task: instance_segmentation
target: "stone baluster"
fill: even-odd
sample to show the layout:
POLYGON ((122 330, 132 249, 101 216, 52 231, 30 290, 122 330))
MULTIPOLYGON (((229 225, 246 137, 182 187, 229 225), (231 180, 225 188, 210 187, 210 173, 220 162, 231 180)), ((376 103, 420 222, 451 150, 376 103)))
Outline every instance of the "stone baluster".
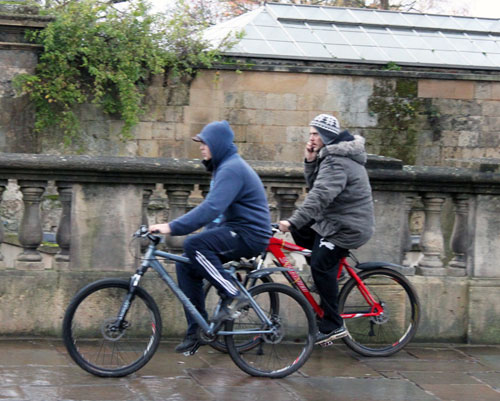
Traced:
POLYGON ((411 195, 405 197, 404 209, 403 214, 404 212, 403 219, 402 228, 401 247, 403 255, 403 266, 410 266, 414 265, 414 261, 412 259, 412 242, 410 230, 410 226, 409 221, 415 197, 411 195))
MULTIPOLYGON (((176 218, 181 216, 187 212, 188 206, 188 199, 195 185, 171 184, 166 184, 166 190, 168 198, 169 212, 168 221, 172 221, 176 218)), ((176 236, 174 237, 168 236, 166 240, 167 244, 172 251, 182 251, 185 237, 183 236, 176 236)))
POLYGON ((210 190, 210 184, 200 184, 199 186, 201 193, 203 197, 203 198, 207 198, 206 197, 210 190))
POLYGON ((469 200, 469 196, 464 194, 454 196, 453 199, 455 211, 455 218, 453 230, 450 242, 450 246, 454 254, 453 259, 449 262, 448 273, 451 276, 466 276, 466 259, 468 243, 468 222, 469 200))
POLYGON ((428 193, 423 196, 422 200, 424 207, 425 219, 423 232, 420 240, 423 256, 418 265, 417 272, 422 275, 431 275, 433 276, 446 275, 446 270, 443 266, 442 257, 444 250, 444 241, 441 226, 441 213, 445 200, 445 196, 441 194, 432 193, 428 193))
MULTIPOLYGON (((5 191, 7 184, 7 180, 0 180, 0 201, 1 203, 3 192, 5 191)), ((3 226, 3 222, 0 218, 0 246, 3 242, 4 236, 3 226)), ((3 260, 4 260, 3 254, 0 251, 0 269, 5 267, 3 260)))
POLYGON ((19 241, 24 250, 17 258, 16 265, 16 269, 44 269, 44 265, 42 261, 42 257, 40 253, 37 249, 43 239, 43 235, 40 212, 40 205, 43 194, 47 185, 47 181, 33 181, 19 180, 18 184, 23 197, 24 211, 19 232, 19 241))
POLYGON ((57 269, 63 269, 68 268, 70 257, 71 231, 71 214, 72 192, 72 183, 64 182, 56 182, 57 189, 59 194, 59 199, 62 207, 61 216, 56 236, 56 241, 60 249, 59 253, 55 257, 56 264, 55 265, 57 269))
MULTIPOLYGON (((154 185, 148 185, 143 188, 142 207, 142 214, 141 225, 149 226, 148 213, 148 207, 152 193, 153 193, 154 185)), ((141 238, 140 244, 141 252, 144 252, 150 241, 146 238, 141 238)))
POLYGON ((272 187, 272 191, 275 197, 277 203, 278 213, 278 219, 282 220, 290 217, 295 209, 295 203, 299 197, 300 193, 302 192, 302 188, 292 188, 272 187))

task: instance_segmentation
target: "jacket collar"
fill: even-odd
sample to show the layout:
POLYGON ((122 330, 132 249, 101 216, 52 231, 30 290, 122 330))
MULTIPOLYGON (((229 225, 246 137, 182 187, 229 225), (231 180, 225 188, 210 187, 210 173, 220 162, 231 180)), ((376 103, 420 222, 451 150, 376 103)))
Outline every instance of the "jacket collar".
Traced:
POLYGON ((365 138, 359 135, 354 135, 354 140, 350 141, 346 141, 335 144, 325 146, 320 150, 319 155, 320 158, 324 158, 331 155, 334 156, 341 156, 350 158, 355 161, 359 163, 364 165, 367 161, 367 157, 364 145, 365 145, 365 138))

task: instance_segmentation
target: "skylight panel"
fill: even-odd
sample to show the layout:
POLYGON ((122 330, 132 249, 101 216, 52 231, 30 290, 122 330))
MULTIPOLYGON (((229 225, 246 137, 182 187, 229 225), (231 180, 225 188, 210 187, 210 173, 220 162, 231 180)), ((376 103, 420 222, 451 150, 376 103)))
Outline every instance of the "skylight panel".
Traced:
POLYGON ((496 43, 491 41, 481 40, 475 40, 474 43, 479 49, 481 52, 494 53, 500 53, 500 46, 496 43))
POLYGON ((485 54, 478 52, 462 52, 464 53, 460 53, 471 63, 469 64, 477 66, 479 65, 488 66, 492 66, 492 63, 487 54, 485 54))
POLYGON ((271 16, 267 13, 263 12, 260 14, 252 21, 254 25, 259 26, 275 26, 277 25, 277 21, 271 16))
POLYGON ((376 42, 378 46, 387 47, 401 47, 400 43, 396 40, 392 34, 384 30, 378 29, 374 29, 366 28, 366 32, 371 39, 376 42))
POLYGON ((272 48, 270 46, 266 41, 262 40, 258 40, 248 39, 250 40, 245 40, 241 42, 241 47, 243 47, 246 52, 251 54, 268 55, 275 55, 276 51, 272 48))
POLYGON ((449 50, 450 48, 450 42, 444 37, 443 37, 438 33, 421 33, 421 39, 425 42, 427 46, 426 47, 432 50, 432 49, 437 50, 449 50))
POLYGON ((387 57, 382 50, 376 47, 368 46, 358 46, 357 45, 356 50, 359 54, 359 55, 362 60, 381 61, 387 61, 387 57))
POLYGON ((392 30, 392 32, 404 48, 413 49, 423 49, 427 47, 425 41, 419 36, 415 32, 404 30, 406 31, 398 30, 392 30))
POLYGON ((362 31, 360 27, 354 27, 341 25, 337 25, 338 30, 342 33, 348 42, 353 45, 365 45, 373 43, 365 32, 362 31))
POLYGON ((303 54, 297 47, 294 43, 283 41, 269 41, 269 44, 274 48, 277 55, 298 56, 303 56, 303 54))
POLYGON ((351 60, 360 60, 360 58, 359 54, 355 51, 353 47, 349 45, 326 45, 326 47, 331 54, 335 57, 340 59, 351 60))
POLYGON ((332 56, 328 51, 322 44, 316 43, 306 43, 304 42, 299 44, 300 47, 306 56, 313 58, 331 58, 332 56))
POLYGON ((280 19, 282 18, 303 19, 303 16, 297 7, 289 6, 291 5, 279 4, 269 4, 268 7, 276 16, 276 17, 280 19))
POLYGON ((412 54, 418 62, 418 63, 425 64, 443 64, 444 60, 440 59, 435 52, 430 51, 432 50, 422 49, 412 49, 411 52, 412 54))
POLYGON ((310 20, 323 20, 335 22, 340 21, 348 23, 355 23, 359 22, 349 11, 348 9, 339 9, 324 7, 320 7, 321 11, 321 18, 318 13, 314 19, 314 13, 309 11, 309 15, 311 16, 310 20))
POLYGON ((262 36, 268 39, 273 40, 284 41, 288 41, 289 37, 284 31, 281 27, 271 27, 259 26, 258 29, 261 32, 262 36))
POLYGON ((318 29, 314 27, 313 26, 314 32, 323 43, 328 44, 343 44, 347 45, 349 44, 346 40, 339 32, 332 30, 318 29))
POLYGON ((408 63, 415 63, 417 60, 413 57, 412 56, 410 52, 404 49, 391 47, 382 47, 381 49, 384 51, 387 56, 386 59, 387 62, 396 62, 403 63, 401 62, 408 63))
POLYGON ((300 42, 318 42, 318 39, 313 33, 310 29, 303 27, 305 28, 297 28, 285 27, 286 31, 295 41, 300 42))

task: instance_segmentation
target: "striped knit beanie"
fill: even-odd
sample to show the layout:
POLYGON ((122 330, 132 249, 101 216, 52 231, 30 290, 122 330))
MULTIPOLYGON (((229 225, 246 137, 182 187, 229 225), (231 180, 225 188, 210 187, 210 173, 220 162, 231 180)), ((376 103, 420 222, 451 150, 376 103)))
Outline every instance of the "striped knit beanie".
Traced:
POLYGON ((331 143, 336 139, 339 134, 340 130, 340 126, 337 118, 331 115, 325 114, 320 114, 311 121, 310 126, 315 127, 320 135, 321 138, 324 144, 327 145, 331 143))

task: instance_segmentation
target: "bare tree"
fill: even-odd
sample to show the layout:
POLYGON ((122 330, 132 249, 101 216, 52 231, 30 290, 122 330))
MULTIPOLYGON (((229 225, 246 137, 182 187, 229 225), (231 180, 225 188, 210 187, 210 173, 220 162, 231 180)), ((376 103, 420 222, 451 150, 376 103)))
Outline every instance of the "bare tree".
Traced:
MULTIPOLYGON (((273 2, 288 4, 344 7, 361 8, 426 13, 430 13, 458 15, 468 15, 469 11, 467 7, 458 3, 454 0, 273 0, 273 2)), ((187 0, 196 12, 204 16, 204 19, 210 24, 215 24, 222 21, 245 13, 253 10, 266 3, 266 1, 256 0, 187 0)))

